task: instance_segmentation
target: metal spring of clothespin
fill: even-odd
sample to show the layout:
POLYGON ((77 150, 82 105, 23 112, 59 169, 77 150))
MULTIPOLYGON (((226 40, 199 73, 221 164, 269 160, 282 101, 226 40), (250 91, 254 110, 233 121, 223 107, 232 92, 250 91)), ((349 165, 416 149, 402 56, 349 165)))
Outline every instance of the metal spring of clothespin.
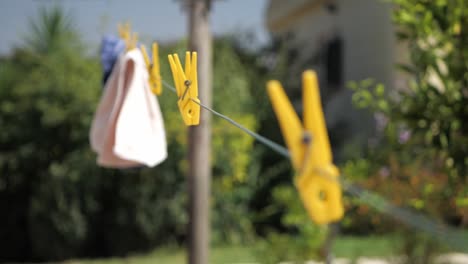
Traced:
POLYGON ((191 126, 198 125, 200 121, 200 101, 198 98, 198 88, 197 65, 197 52, 190 53, 187 50, 185 58, 185 72, 183 69, 177 54, 168 55, 171 70, 173 77, 178 98, 178 106, 184 122, 187 126, 191 126))
POLYGON ((344 213, 342 201, 342 192, 338 181, 339 171, 333 163, 329 140, 320 99, 320 95, 316 73, 312 71, 307 71, 303 73, 303 113, 304 125, 302 125, 300 120, 294 110, 281 85, 278 81, 272 81, 268 82, 267 87, 268 93, 280 125, 281 130, 287 146, 290 152, 292 164, 296 171, 295 183, 306 210, 313 221, 319 224, 325 224, 336 221, 342 218, 344 213))
POLYGON ((140 48, 142 52, 148 72, 149 76, 149 81, 150 87, 152 92, 157 95, 161 95, 162 93, 162 80, 160 72, 159 55, 158 49, 158 45, 155 41, 152 45, 152 57, 151 61, 144 45, 141 45, 140 48))

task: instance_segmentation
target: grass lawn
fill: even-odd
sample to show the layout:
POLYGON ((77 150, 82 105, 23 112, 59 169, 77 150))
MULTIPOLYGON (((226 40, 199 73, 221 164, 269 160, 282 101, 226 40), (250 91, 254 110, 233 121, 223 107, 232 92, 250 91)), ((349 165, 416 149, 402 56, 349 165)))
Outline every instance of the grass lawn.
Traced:
MULTIPOLYGON (((157 263, 166 264, 186 264, 187 257, 185 249, 177 248, 179 249, 159 249, 144 255, 138 255, 122 258, 115 258, 91 260, 74 260, 66 261, 65 264, 118 264, 122 263, 129 264, 153 264, 157 263)), ((249 263, 255 262, 256 259, 252 249, 248 247, 233 246, 231 247, 219 247, 211 249, 210 263, 249 263)))
MULTIPOLYGON (((395 242, 393 238, 387 236, 381 237, 339 237, 336 242, 333 249, 335 256, 340 257, 344 257, 354 259, 360 256, 389 256, 394 254, 395 242)), ((118 264, 122 263, 131 264, 152 264, 156 263, 169 264, 185 264, 187 259, 185 249, 181 248, 173 249, 158 249, 147 254, 139 255, 135 255, 123 258, 115 258, 91 260, 74 260, 66 261, 65 264, 118 264)), ((214 264, 235 263, 252 263, 259 262, 255 252, 255 246, 230 246, 225 247, 215 247, 211 249, 210 262, 214 264)))
POLYGON ((344 236, 337 238, 334 244, 333 249, 334 256, 355 259, 361 256, 374 257, 384 257, 394 255, 399 253, 396 252, 397 242, 396 237, 385 235, 387 236, 374 236, 356 237, 344 236))

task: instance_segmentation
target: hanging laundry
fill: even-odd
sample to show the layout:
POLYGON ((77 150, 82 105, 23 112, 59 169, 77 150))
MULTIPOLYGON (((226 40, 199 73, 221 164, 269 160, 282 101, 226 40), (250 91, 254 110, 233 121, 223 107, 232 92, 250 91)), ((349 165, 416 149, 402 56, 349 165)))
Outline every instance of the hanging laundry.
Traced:
POLYGON ((119 57, 113 71, 105 85, 105 89, 92 123, 90 134, 91 147, 98 155, 97 163, 103 167, 124 168, 135 167, 143 165, 150 166, 155 166, 165 160, 167 156, 167 146, 162 115, 156 97, 152 94, 148 82, 148 74, 142 54, 139 49, 134 49, 119 57))
POLYGON ((118 37, 111 35, 107 35, 103 37, 101 43, 101 47, 100 52, 101 62, 103 69, 103 84, 105 84, 110 76, 117 60, 120 55, 125 51, 126 47, 125 41, 118 37))

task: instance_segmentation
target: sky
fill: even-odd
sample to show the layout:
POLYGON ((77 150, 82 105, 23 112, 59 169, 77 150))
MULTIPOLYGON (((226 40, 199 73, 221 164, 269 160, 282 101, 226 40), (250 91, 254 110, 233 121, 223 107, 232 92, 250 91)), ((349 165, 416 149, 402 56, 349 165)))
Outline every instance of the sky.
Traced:
MULTIPOLYGON (((85 43, 91 47, 98 47, 102 35, 108 33, 117 34, 117 24, 128 21, 132 24, 132 30, 138 33, 142 41, 157 40, 162 42, 179 39, 187 34, 187 14, 181 7, 180 3, 174 0, 0 0, 0 54, 4 55, 9 53, 15 45, 21 44, 28 31, 30 21, 35 18, 41 7, 51 7, 58 2, 70 14, 85 43)), ((254 32, 259 41, 264 41, 267 37, 264 20, 267 0, 221 0, 214 3, 211 18, 213 33, 220 34, 241 30, 254 32)))

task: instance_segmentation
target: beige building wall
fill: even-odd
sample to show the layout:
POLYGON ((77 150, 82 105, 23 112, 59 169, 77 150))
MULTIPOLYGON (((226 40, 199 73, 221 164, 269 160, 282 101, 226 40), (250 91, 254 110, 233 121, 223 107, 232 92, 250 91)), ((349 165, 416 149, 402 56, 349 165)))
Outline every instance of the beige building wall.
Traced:
POLYGON ((267 12, 267 26, 274 35, 291 35, 290 44, 301 48, 301 53, 310 54, 316 51, 337 31, 344 39, 344 81, 359 80, 371 77, 392 87, 394 76, 395 50, 396 42, 393 34, 394 30, 391 21, 391 5, 379 0, 336 0, 327 2, 336 2, 338 9, 338 15, 332 16, 323 6, 326 0, 271 0, 267 12))
POLYGON ((396 41, 394 35, 394 29, 391 20, 391 5, 377 0, 339 0, 338 4, 340 8, 340 14, 338 17, 338 24, 342 35, 345 40, 345 47, 344 56, 345 80, 359 80, 371 77, 389 86, 393 86, 396 41))
MULTIPOLYGON (((365 145, 374 131, 373 118, 364 112, 356 110, 351 104, 351 91, 345 87, 349 81, 357 81, 370 78, 383 83, 388 87, 393 87, 395 83, 396 71, 394 66, 396 62, 396 40, 394 36, 394 30, 391 19, 391 5, 378 0, 271 0, 267 12, 267 26, 272 33, 277 36, 288 36, 288 46, 299 48, 303 58, 320 51, 323 46, 337 33, 343 41, 343 87, 327 101, 325 111, 328 126, 332 128, 341 127, 344 123, 347 128, 346 141, 355 141, 365 145), (338 9, 337 15, 333 15, 323 7, 326 2, 336 2, 338 9)), ((325 68, 321 65, 317 65, 313 68, 318 72, 319 78, 323 78, 325 68)))

